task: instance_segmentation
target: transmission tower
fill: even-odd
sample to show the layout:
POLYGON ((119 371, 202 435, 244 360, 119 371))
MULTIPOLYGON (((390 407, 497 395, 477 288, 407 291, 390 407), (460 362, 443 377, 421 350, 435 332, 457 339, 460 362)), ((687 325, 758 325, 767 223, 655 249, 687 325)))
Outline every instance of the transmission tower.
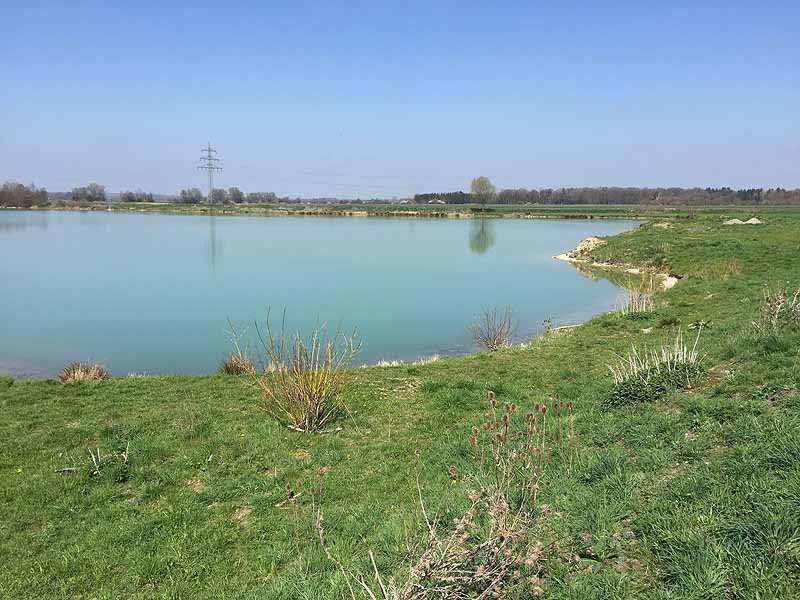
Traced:
POLYGON ((209 203, 213 203, 213 172, 222 170, 221 166, 219 166, 219 159, 215 157, 217 151, 211 147, 209 142, 207 147, 201 149, 201 153, 200 164, 197 168, 202 170, 206 170, 208 174, 208 199, 209 203))

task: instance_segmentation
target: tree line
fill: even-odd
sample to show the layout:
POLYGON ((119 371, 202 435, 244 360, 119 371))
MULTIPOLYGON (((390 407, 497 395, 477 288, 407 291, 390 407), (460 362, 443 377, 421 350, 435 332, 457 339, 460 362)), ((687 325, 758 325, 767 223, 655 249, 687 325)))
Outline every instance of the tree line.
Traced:
MULTIPOLYGON (((583 187, 579 188, 505 189, 496 192, 487 178, 476 178, 477 187, 469 193, 461 191, 416 194, 411 201, 418 204, 441 202, 448 204, 494 203, 501 204, 582 205, 688 205, 692 206, 784 204, 800 204, 800 189, 768 188, 733 189, 728 187, 712 188, 683 188, 583 187)), ((0 206, 25 208, 47 205, 51 201, 104 202, 110 201, 105 186, 95 183, 75 188, 70 192, 48 193, 45 189, 16 182, 7 182, 0 186, 0 206)), ((237 186, 226 189, 213 189, 212 202, 220 204, 234 204, 319 203, 338 204, 395 203, 397 199, 342 200, 335 198, 318 198, 308 199, 280 197, 273 192, 258 192, 244 193, 237 186)), ((160 200, 194 204, 205 201, 206 197, 198 187, 181 190, 177 196, 158 196, 160 200)), ((156 201, 154 194, 141 191, 124 191, 119 194, 119 201, 130 203, 150 203, 156 201)))
MULTIPOLYGON (((498 204, 597 205, 703 205, 708 206, 742 204, 752 205, 767 204, 800 204, 800 189, 789 190, 781 188, 756 188, 735 190, 729 187, 713 188, 682 188, 580 187, 582 188, 534 189, 503 189, 498 192, 491 201, 498 204)), ((453 192, 415 194, 414 203, 424 204, 439 200, 449 204, 468 204, 477 202, 472 194, 461 191, 453 192)))

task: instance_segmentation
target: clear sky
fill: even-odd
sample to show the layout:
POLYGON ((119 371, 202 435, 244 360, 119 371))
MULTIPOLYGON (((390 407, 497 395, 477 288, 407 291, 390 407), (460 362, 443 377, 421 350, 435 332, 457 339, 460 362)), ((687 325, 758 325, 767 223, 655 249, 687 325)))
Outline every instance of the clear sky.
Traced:
POLYGON ((205 183, 197 168, 200 147, 209 141, 219 150, 224 167, 217 184, 293 196, 386 197, 468 188, 472 176, 488 175, 498 187, 663 186, 800 187, 800 2, 505 2, 251 2, 48 2, 0 0, 0 180, 32 182, 56 192, 97 180, 113 192, 132 188, 166 194, 205 183))

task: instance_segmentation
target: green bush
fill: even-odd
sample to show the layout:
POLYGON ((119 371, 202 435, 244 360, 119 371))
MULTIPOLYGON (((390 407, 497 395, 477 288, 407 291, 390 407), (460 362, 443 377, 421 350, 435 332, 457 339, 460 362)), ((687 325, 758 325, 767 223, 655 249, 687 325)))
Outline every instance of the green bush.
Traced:
POLYGON ((9 376, 0 376, 0 389, 4 389, 12 386, 14 382, 13 378, 9 376))

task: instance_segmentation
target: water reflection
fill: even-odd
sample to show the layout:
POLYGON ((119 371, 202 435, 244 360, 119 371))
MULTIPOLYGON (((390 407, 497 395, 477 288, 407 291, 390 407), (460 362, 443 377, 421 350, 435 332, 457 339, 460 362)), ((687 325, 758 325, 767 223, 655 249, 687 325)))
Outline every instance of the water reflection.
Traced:
POLYGON ((22 220, 0 221, 0 234, 5 233, 10 233, 23 230, 29 228, 35 228, 43 230, 43 231, 47 229, 47 219, 45 215, 39 215, 41 216, 32 217, 22 220))
POLYGON ((482 218, 471 222, 469 237, 469 246, 471 251, 476 254, 484 254, 495 244, 495 238, 494 223, 490 220, 482 218))
POLYGON ((222 244, 217 239, 215 225, 215 218, 212 207, 211 211, 209 214, 209 239, 206 250, 208 259, 209 266, 211 267, 212 272, 216 272, 217 263, 220 257, 222 244))

